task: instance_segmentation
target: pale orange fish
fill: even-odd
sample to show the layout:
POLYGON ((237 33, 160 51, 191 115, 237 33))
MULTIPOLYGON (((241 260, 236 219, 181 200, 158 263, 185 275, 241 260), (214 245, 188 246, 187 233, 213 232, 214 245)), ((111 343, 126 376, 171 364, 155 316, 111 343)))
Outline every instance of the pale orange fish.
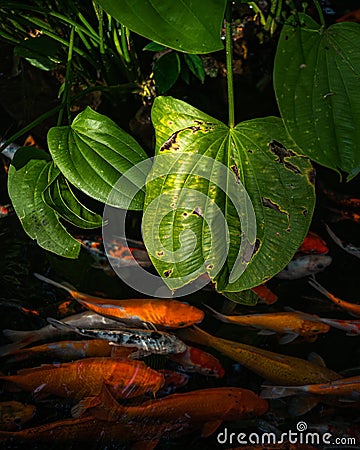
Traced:
POLYGON ((285 335, 280 339, 280 343, 287 343, 291 342, 299 336, 311 337, 319 334, 329 332, 330 326, 324 323, 318 321, 316 316, 311 315, 299 312, 282 312, 258 314, 225 316, 207 305, 204 305, 211 311, 212 311, 216 318, 225 323, 228 323, 245 326, 250 326, 264 330, 269 330, 275 333, 280 333, 285 335))
POLYGON ((39 279, 67 291, 83 306, 97 313, 110 318, 134 324, 152 323, 157 326, 168 328, 183 328, 202 321, 204 316, 204 312, 194 306, 174 300, 166 299, 130 299, 124 300, 106 299, 92 296, 79 292, 61 284, 53 281, 39 274, 35 274, 39 279))
POLYGON ((265 350, 245 344, 220 338, 213 336, 195 326, 184 330, 179 330, 177 333, 182 339, 197 343, 197 344, 209 346, 241 364, 274 384, 289 385, 300 385, 325 382, 333 380, 340 379, 341 375, 321 365, 319 361, 316 363, 291 356, 284 355, 265 350))
POLYGON ((29 391, 39 397, 45 397, 51 394, 67 398, 78 399, 99 393, 102 385, 106 384, 112 394, 117 398, 128 398, 138 396, 148 392, 157 392, 164 383, 163 375, 149 368, 142 361, 132 361, 119 358, 87 358, 83 360, 54 365, 48 364, 37 367, 19 370, 16 375, 0 376, 0 380, 14 384, 22 389, 29 391))
POLYGON ((91 339, 89 340, 67 340, 48 343, 24 349, 19 349, 5 359, 5 364, 10 364, 22 361, 40 359, 53 359, 65 361, 70 361, 83 358, 100 357, 104 357, 111 356, 115 347, 110 346, 108 342, 102 339, 91 339))
POLYGON ((343 378, 326 383, 321 383, 298 386, 266 386, 264 390, 260 393, 262 398, 280 398, 293 395, 302 394, 300 393, 323 396, 331 396, 342 397, 358 401, 360 400, 360 375, 348 378, 343 378))
POLYGON ((328 291, 318 282, 313 278, 308 281, 310 285, 320 292, 337 305, 341 308, 344 309, 353 315, 357 317, 360 317, 360 304, 352 303, 343 300, 337 297, 328 291))
MULTIPOLYGON (((11 354, 22 348, 41 340, 49 340, 58 338, 63 336, 69 334, 69 329, 65 330, 64 329, 56 328, 49 324, 39 329, 31 330, 17 330, 7 329, 1 330, 4 336, 13 342, 12 344, 6 344, 0 347, 0 357, 11 354)), ((113 328, 120 327, 124 327, 124 325, 118 321, 104 317, 92 311, 86 311, 81 313, 69 316, 63 319, 63 322, 76 327, 102 328, 109 327, 113 328)))

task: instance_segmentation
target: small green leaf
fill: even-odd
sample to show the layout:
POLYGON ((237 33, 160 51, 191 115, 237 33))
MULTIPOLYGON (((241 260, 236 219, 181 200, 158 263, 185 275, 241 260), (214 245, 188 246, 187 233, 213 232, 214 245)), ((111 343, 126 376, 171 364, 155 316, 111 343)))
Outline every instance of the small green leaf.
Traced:
MULTIPOLYGON (((147 155, 137 142, 128 134, 121 129, 109 118, 94 111, 88 107, 75 118, 71 126, 54 127, 48 131, 48 146, 55 163, 67 179, 78 189, 97 200, 107 203, 110 192, 112 192, 110 205, 120 208, 128 204, 129 193, 133 191, 134 186, 141 186, 146 175, 140 171, 133 172, 133 177, 129 182, 129 192, 125 190, 117 193, 115 185, 123 173, 141 161, 147 159, 147 155)), ((131 203, 130 209, 142 210, 145 191, 140 189, 131 203)))
POLYGON ((32 239, 36 239, 39 246, 47 250, 68 258, 76 258, 80 250, 80 243, 70 235, 59 221, 59 217, 57 213, 44 202, 42 193, 48 184, 49 171, 53 162, 47 162, 47 157, 35 159, 29 159, 29 153, 31 153, 28 148, 22 148, 17 151, 9 170, 8 187, 9 195, 13 204, 15 211, 19 218, 25 231, 32 239))
POLYGON ((155 42, 150 42, 150 43, 146 45, 143 49, 145 51, 160 52, 167 49, 168 48, 164 46, 155 42))
POLYGON ((147 179, 145 204, 143 220, 143 238, 153 264, 170 289, 178 289, 206 271, 217 284, 216 289, 229 295, 261 284, 279 272, 289 262, 306 235, 311 219, 315 203, 314 182, 314 171, 307 157, 299 156, 299 150, 287 135, 281 120, 274 117, 245 121, 231 129, 224 124, 181 101, 168 97, 157 97, 152 110, 152 118, 156 133, 156 155, 152 169, 147 179))
POLYGON ((56 56, 59 51, 59 44, 53 39, 47 36, 39 36, 41 37, 32 38, 25 40, 19 45, 14 48, 14 54, 25 58, 34 66, 42 70, 47 70, 45 71, 53 70, 59 62, 60 62, 56 56))
POLYGON ((157 87, 160 94, 164 94, 166 92, 174 85, 178 78, 180 73, 180 60, 179 55, 175 52, 171 52, 165 54, 155 61, 154 68, 153 67, 154 79, 157 87))
POLYGON ((74 194, 67 180, 60 172, 57 168, 50 168, 51 178, 49 186, 45 190, 43 194, 44 201, 64 219, 73 225, 80 228, 89 229, 101 227, 102 223, 102 217, 99 215, 91 211, 78 200, 74 194), (53 174, 55 171, 55 177, 53 174))
POLYGON ((204 83, 205 77, 205 72, 203 62, 201 58, 197 55, 193 54, 188 54, 184 53, 184 59, 191 72, 203 83, 204 83))
POLYGON ((335 170, 341 170, 349 173, 348 180, 356 176, 360 170, 360 126, 360 92, 359 88, 360 72, 360 53, 354 42, 360 42, 360 25, 355 23, 337 23, 324 30, 316 22, 306 15, 300 14, 300 24, 293 16, 288 20, 283 28, 279 41, 274 66, 274 84, 278 105, 287 130, 290 135, 305 154, 320 164, 335 170))
POLYGON ((111 0, 95 0, 102 7, 113 17, 131 30, 153 41, 176 50, 192 53, 208 53, 223 49, 223 44, 221 40, 221 32, 226 4, 226 0, 190 0, 180 0, 176 1, 170 0, 123 0, 119 2, 111 0))

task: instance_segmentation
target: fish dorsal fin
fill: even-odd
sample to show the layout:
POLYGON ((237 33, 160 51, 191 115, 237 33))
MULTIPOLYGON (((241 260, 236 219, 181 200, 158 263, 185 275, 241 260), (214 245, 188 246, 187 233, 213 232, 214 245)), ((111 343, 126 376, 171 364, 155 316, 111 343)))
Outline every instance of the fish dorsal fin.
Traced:
POLYGON ((41 366, 21 369, 17 371, 17 375, 28 375, 32 374, 46 370, 54 370, 65 367, 63 366, 69 363, 64 363, 60 365, 58 364, 42 364, 41 366))
POLYGON ((208 437, 214 433, 222 423, 222 419, 214 421, 208 422, 207 422, 203 425, 201 433, 201 436, 204 438, 208 437))
POLYGON ((320 355, 314 352, 310 352, 308 356, 308 361, 312 363, 321 367, 326 367, 325 361, 323 359, 320 355))

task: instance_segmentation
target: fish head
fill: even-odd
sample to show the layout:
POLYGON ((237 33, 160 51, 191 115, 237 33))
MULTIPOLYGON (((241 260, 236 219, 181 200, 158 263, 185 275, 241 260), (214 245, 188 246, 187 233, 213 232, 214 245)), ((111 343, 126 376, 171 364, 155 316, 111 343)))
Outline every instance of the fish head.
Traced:
POLYGON ((332 261, 332 257, 328 255, 312 255, 310 259, 309 257, 308 271, 311 273, 316 273, 320 272, 324 270, 330 265, 332 261))
POLYGON ((325 323, 319 321, 315 321, 307 320, 303 322, 302 328, 302 332, 301 334, 309 336, 312 336, 323 333, 327 333, 330 329, 330 326, 325 323))
POLYGON ((232 406, 229 411, 229 415, 226 419, 224 416, 224 420, 231 419, 232 416, 236 418, 240 416, 243 418, 250 418, 260 416, 266 413, 268 409, 268 403, 266 399, 261 398, 251 390, 240 388, 234 388, 228 395, 229 402, 233 401, 232 402, 232 406))
POLYGON ((166 314, 167 322, 167 326, 171 328, 182 328, 190 326, 196 323, 200 323, 204 317, 204 312, 201 310, 187 303, 186 303, 173 300, 168 303, 166 314))
POLYGON ((218 360, 213 356, 197 348, 193 347, 189 347, 190 361, 194 365, 199 369, 197 371, 206 376, 212 376, 216 378, 220 378, 224 376, 225 372, 222 366, 218 360))

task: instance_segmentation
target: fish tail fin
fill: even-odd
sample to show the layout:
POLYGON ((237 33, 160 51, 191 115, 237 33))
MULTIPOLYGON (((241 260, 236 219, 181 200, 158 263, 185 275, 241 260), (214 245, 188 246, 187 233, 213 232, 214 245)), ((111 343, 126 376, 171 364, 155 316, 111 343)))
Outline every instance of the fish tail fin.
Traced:
POLYGON ((4 329, 2 332, 5 337, 10 340, 14 343, 22 343, 24 342, 29 343, 33 342, 37 339, 37 335, 36 330, 26 330, 28 331, 20 330, 4 329))
POLYGON ((17 351, 21 349, 33 341, 29 341, 23 340, 25 341, 14 342, 10 344, 6 344, 2 346, 0 346, 0 357, 3 357, 14 354, 17 351))
POLYGON ((34 273, 34 276, 40 280, 44 282, 59 288, 65 290, 69 293, 72 294, 73 291, 67 285, 60 283, 54 281, 44 276, 37 273, 34 273))
POLYGON ((74 418, 82 417, 87 411, 96 419, 108 421, 120 421, 124 415, 126 408, 118 403, 109 390, 105 383, 103 383, 99 394, 95 396, 85 398, 71 409, 71 413, 74 418))
POLYGON ((260 397, 266 399, 275 399, 296 395, 301 391, 298 387, 294 386, 276 386, 267 385, 266 384, 260 393, 260 397))
POLYGON ((217 319, 223 322, 228 323, 230 322, 227 317, 223 314, 213 309, 213 308, 206 304, 203 304, 206 308, 210 310, 217 319))
POLYGON ((308 283, 314 288, 327 297, 331 300, 332 299, 331 296, 330 292, 325 289, 315 278, 312 278, 308 280, 308 283))
POLYGON ((87 397, 81 400, 81 401, 71 408, 71 414, 73 418, 80 418, 84 416, 87 411, 101 404, 99 396, 96 396, 92 397, 87 397))

